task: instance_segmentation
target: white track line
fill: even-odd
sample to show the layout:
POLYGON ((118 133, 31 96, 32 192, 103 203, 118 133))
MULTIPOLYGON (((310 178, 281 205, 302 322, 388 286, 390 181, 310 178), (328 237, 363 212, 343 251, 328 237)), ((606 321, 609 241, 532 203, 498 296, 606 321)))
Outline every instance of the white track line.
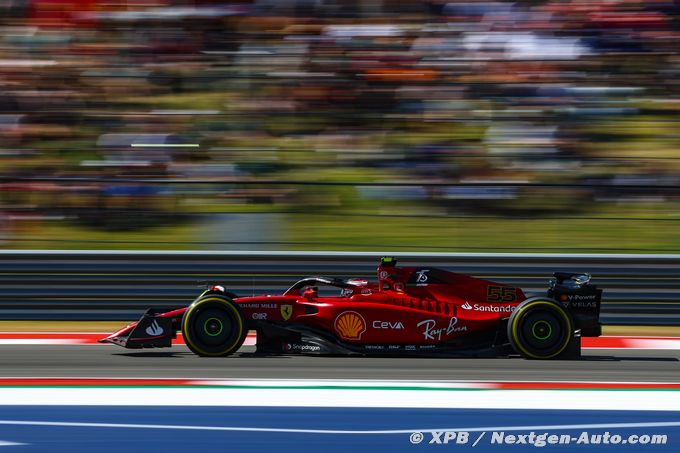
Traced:
POLYGON ((27 338, 23 339, 0 339, 0 345, 66 345, 83 345, 82 341, 78 339, 46 339, 27 338))
POLYGON ((24 387, 0 387, 0 406, 18 405, 63 406, 136 406, 269 407, 326 407, 375 408, 506 409, 567 410, 680 411, 680 392, 676 390, 535 390, 498 390, 388 389, 377 391, 370 389, 305 389, 192 387, 179 389, 175 387, 86 387, 82 388, 24 387))

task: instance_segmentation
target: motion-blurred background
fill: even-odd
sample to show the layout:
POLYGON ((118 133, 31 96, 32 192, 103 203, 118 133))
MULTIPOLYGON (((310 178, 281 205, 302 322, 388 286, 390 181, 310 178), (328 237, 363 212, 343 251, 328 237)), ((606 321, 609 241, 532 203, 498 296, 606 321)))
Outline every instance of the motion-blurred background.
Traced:
POLYGON ((267 249, 338 250, 680 252, 680 36, 678 3, 671 0, 546 1, 262 0, 225 2, 169 0, 0 0, 0 231, 3 248, 267 249))

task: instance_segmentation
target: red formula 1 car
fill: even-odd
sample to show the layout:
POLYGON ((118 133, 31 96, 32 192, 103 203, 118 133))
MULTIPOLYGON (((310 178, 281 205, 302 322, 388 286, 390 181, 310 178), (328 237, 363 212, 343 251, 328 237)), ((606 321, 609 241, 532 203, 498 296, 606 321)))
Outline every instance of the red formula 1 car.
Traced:
POLYGON ((252 297, 236 297, 217 284, 204 291, 189 307, 165 312, 148 310, 140 320, 125 327, 100 341, 135 349, 140 348, 169 347, 177 331, 181 331, 187 346, 200 356, 229 356, 241 347, 249 330, 257 331, 257 352, 287 354, 374 355, 506 355, 516 353, 524 357, 536 359, 571 358, 580 356, 580 340, 582 336, 600 336, 599 316, 602 291, 590 283, 589 274, 555 273, 545 296, 527 298, 520 288, 429 267, 397 267, 394 258, 383 258, 378 269, 378 283, 362 280, 311 277, 300 280, 281 295, 267 295, 252 297), (329 296, 319 294, 319 287, 332 288, 335 293, 329 296))

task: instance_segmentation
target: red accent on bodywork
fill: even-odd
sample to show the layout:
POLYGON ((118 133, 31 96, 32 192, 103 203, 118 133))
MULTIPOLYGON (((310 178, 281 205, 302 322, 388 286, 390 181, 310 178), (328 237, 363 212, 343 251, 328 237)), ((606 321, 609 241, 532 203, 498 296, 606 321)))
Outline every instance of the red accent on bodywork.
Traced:
MULTIPOLYGON (((313 290, 287 295, 269 295, 235 298, 251 328, 262 322, 288 323, 307 326, 330 334, 345 341, 356 344, 433 345, 480 332, 494 332, 503 328, 504 320, 509 318, 513 309, 526 298, 521 289, 515 287, 436 268, 380 266, 378 270, 379 283, 351 286, 343 290, 338 286, 336 296, 324 296, 329 293, 325 287, 317 293, 313 290), (336 325, 335 320, 344 312, 356 312, 365 320, 365 327, 359 329, 362 333, 354 332, 358 325, 336 325)), ((155 316, 173 318, 173 326, 178 330, 186 307, 155 316)), ((109 343, 114 338, 128 336, 137 323, 133 323, 100 341, 109 343)))
POLYGON ((139 322, 133 322, 104 338, 98 340, 100 343, 111 342, 116 338, 128 336, 130 333, 139 322))

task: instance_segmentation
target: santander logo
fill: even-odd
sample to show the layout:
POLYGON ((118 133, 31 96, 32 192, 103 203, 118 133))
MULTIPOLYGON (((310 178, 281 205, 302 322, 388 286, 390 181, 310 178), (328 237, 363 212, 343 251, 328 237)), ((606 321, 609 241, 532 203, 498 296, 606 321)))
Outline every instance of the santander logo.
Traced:
POLYGON ((504 313, 510 313, 515 310, 515 306, 509 305, 483 305, 476 303, 473 305, 466 301, 461 307, 462 309, 469 310, 479 311, 483 312, 504 313))
POLYGON ((160 326, 156 320, 153 320, 151 325, 145 329, 145 331, 148 335, 153 336, 157 336, 162 335, 164 331, 162 327, 160 326))

